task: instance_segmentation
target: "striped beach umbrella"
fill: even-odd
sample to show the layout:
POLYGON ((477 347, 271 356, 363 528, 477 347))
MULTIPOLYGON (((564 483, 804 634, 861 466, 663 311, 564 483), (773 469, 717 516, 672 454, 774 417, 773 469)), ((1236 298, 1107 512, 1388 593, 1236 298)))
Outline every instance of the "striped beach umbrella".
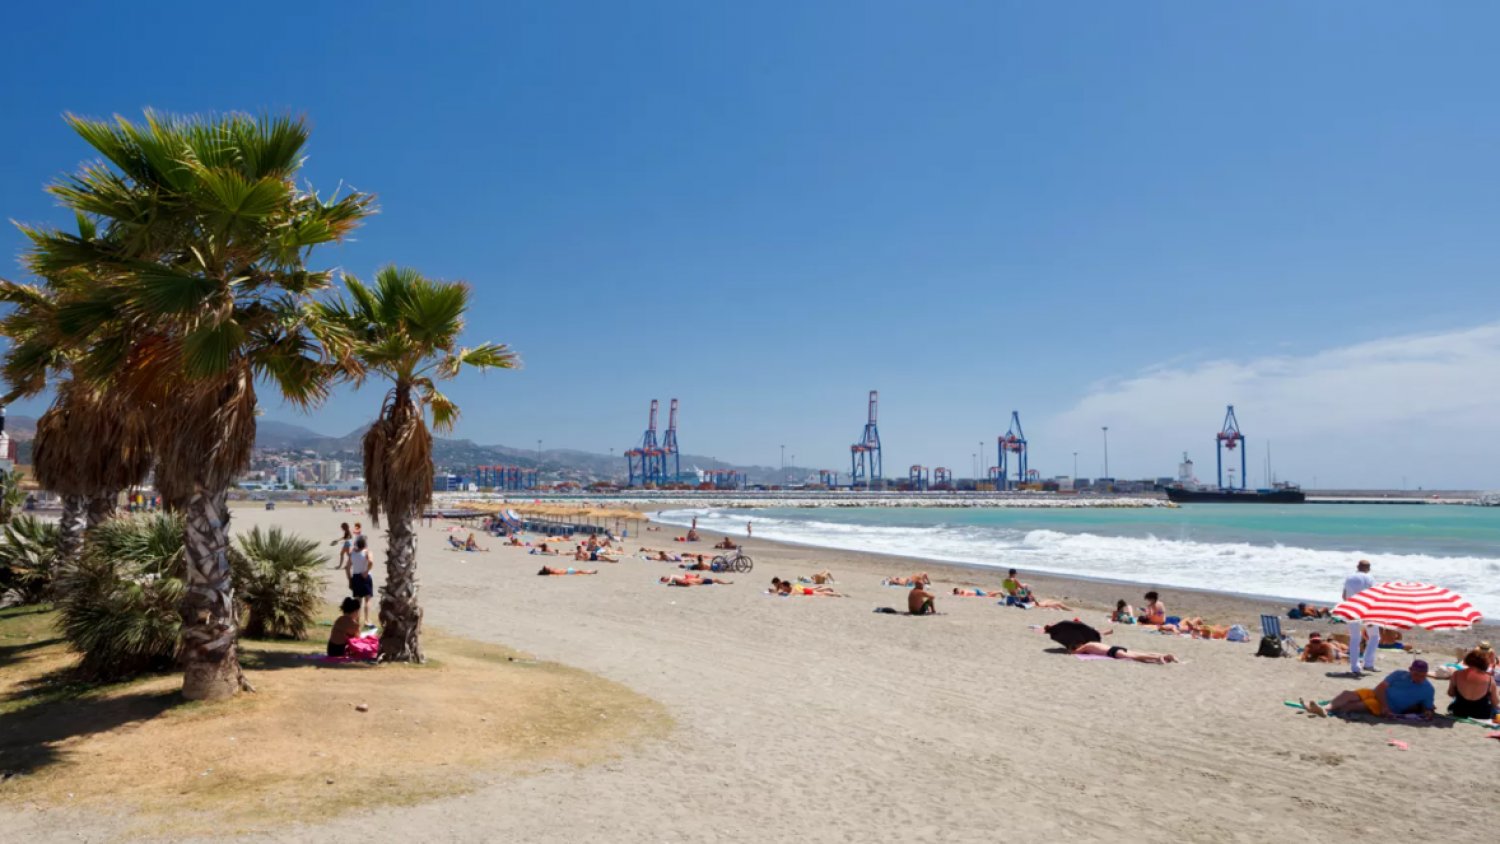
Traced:
POLYGON ((1387 582, 1362 591, 1331 609, 1333 615, 1347 621, 1359 621, 1384 627, 1404 630, 1419 627, 1430 630, 1460 630, 1470 628, 1483 617, 1464 597, 1445 588, 1416 582, 1387 582))

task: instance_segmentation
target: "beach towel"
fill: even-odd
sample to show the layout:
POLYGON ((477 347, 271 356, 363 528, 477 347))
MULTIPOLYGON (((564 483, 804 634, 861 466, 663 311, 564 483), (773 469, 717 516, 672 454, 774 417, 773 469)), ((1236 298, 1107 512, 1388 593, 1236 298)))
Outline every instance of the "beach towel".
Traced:
POLYGON ((362 636, 349 639, 347 646, 347 653, 349 658, 358 659, 374 660, 378 657, 379 639, 374 636, 362 636))
POLYGON ((1108 661, 1115 661, 1114 658, 1105 655, 1091 654, 1074 654, 1076 659, 1086 661, 1095 661, 1099 660, 1108 661))

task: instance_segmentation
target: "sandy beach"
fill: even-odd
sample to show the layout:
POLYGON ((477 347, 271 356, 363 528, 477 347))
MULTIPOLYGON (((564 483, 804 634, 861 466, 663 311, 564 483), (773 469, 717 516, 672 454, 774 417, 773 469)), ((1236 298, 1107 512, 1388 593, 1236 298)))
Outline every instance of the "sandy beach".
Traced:
MULTIPOLYGON (((1494 775, 1500 744, 1472 725, 1422 726, 1313 719, 1282 705, 1285 699, 1330 697, 1357 684, 1333 666, 1254 658, 1255 645, 1189 640, 1120 626, 1107 641, 1139 650, 1171 651, 1186 663, 1166 666, 1079 660, 1059 652, 1032 626, 1074 615, 1100 628, 1115 597, 1139 600, 1136 586, 1031 577, 1039 594, 1082 602, 1077 613, 1015 610, 984 599, 945 597, 954 585, 998 587, 1002 574, 891 558, 751 541, 755 570, 727 586, 667 588, 656 581, 677 566, 630 557, 592 577, 536 577, 541 562, 571 565, 487 540, 488 553, 451 552, 443 524, 420 530, 422 599, 430 627, 512 647, 607 677, 663 704, 676 724, 667 735, 591 768, 555 767, 526 776, 504 777, 475 793, 401 809, 366 807, 318 825, 246 833, 240 840, 611 841, 1079 841, 1160 836, 1189 841, 1259 841, 1282 838, 1489 840, 1468 797, 1494 775), (872 613, 875 606, 903 606, 904 590, 881 586, 882 576, 930 571, 942 616, 917 618, 872 613), (831 568, 846 599, 765 596, 770 577, 803 575, 831 568)), ((117 820, 56 808, 0 808, 0 824, 19 840, 99 840, 116 828, 117 820)), ((360 516, 286 505, 276 511, 236 509, 234 530, 274 523, 313 537, 333 537, 338 522, 360 516)), ((1176 591, 1164 594, 1172 612, 1255 625, 1262 603, 1232 596, 1176 591)), ((629 539, 627 547, 682 549, 666 528, 629 539)), ((1413 638, 1440 656, 1477 635, 1413 638)), ((1286 622, 1290 631, 1340 631, 1343 625, 1286 622)), ((1404 667, 1408 659, 1382 651, 1381 671, 1404 667)), ((371 731, 369 764, 379 765, 379 731, 371 731)), ((330 571, 329 599, 343 593, 343 581, 330 571)), ((688 547, 710 553, 711 540, 688 547)))

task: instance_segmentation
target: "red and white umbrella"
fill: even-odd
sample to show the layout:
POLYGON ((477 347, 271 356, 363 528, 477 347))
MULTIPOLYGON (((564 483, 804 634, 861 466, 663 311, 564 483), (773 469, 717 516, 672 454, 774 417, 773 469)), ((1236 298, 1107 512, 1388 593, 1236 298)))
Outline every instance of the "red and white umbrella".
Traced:
POLYGON ((1482 619, 1481 614, 1460 595, 1442 587, 1414 582, 1389 582, 1374 586, 1335 606, 1331 611, 1333 615, 1347 621, 1357 621, 1403 630, 1418 627, 1430 630, 1460 630, 1469 628, 1482 619))

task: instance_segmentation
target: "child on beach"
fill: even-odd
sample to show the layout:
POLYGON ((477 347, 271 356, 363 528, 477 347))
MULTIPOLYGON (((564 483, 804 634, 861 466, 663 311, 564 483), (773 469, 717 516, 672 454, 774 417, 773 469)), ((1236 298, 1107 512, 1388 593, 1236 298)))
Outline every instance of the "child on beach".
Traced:
POLYGON ((1121 599, 1117 603, 1116 609, 1111 616, 1111 621, 1115 623, 1128 624, 1135 624, 1136 621, 1133 608, 1128 604, 1126 600, 1121 599))
POLYGON ((347 563, 353 544, 353 535, 351 531, 349 523, 341 523, 340 528, 341 528, 342 536, 330 542, 330 545, 340 545, 340 549, 338 561, 334 568, 344 568, 347 563))

